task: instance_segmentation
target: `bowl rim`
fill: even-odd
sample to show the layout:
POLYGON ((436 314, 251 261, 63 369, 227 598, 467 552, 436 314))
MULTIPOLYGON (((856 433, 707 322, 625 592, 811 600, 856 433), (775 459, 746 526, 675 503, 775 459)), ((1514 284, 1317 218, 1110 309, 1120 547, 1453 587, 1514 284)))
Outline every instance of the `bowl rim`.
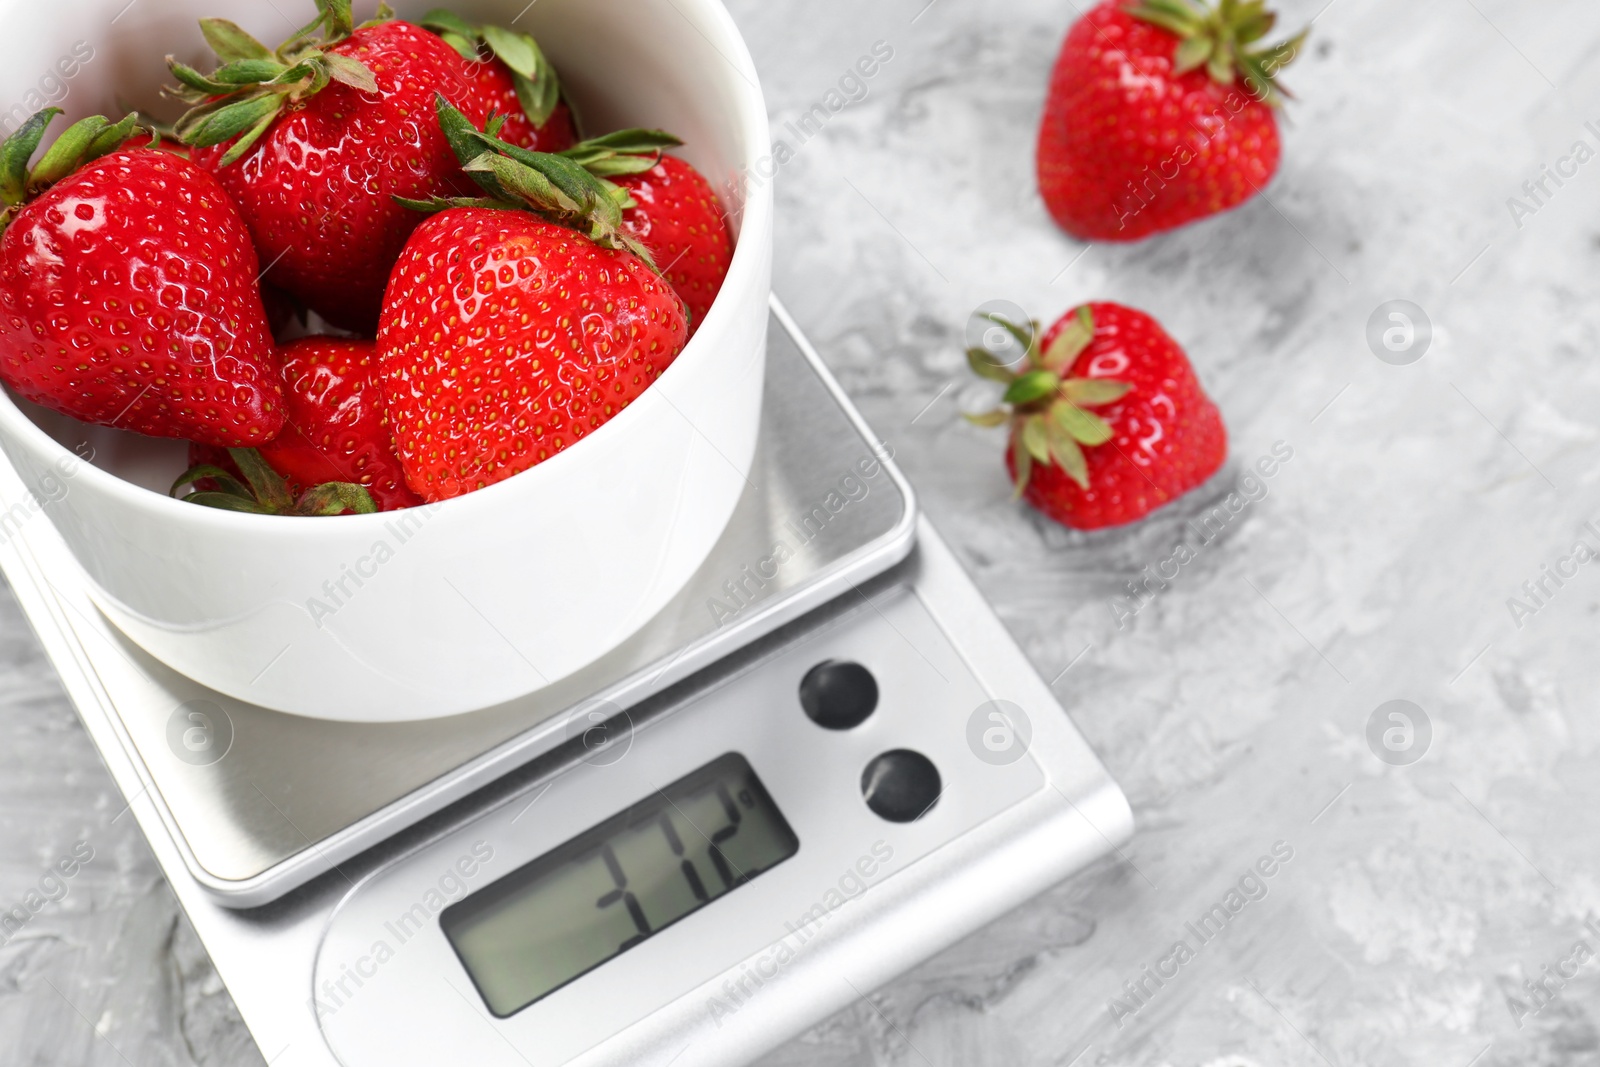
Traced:
MULTIPOLYGON (((707 19, 723 40, 711 44, 735 68, 733 128, 744 139, 744 155, 735 161, 743 199, 732 261, 720 293, 698 330, 662 375, 634 401, 594 431, 560 453, 510 478, 459 496, 406 509, 362 515, 342 515, 340 525, 301 521, 305 517, 250 514, 197 506, 134 483, 97 466, 67 448, 38 425, 13 401, 10 388, 0 382, 0 432, 17 439, 50 464, 76 463, 72 482, 85 478, 90 486, 129 508, 145 511, 155 518, 224 533, 279 536, 296 540, 373 531, 405 512, 427 509, 437 518, 446 511, 458 513, 493 505, 512 492, 537 492, 537 482, 563 476, 584 444, 598 437, 615 438, 645 414, 640 399, 714 358, 717 331, 710 326, 729 316, 727 295, 762 277, 774 219, 774 200, 771 182, 756 180, 757 166, 770 142, 770 126, 763 93, 748 46, 729 12, 719 0, 708 0, 686 11, 674 0, 667 1, 686 18, 702 18, 695 26, 704 32, 707 19)), ((712 190, 727 207, 721 191, 712 190)))

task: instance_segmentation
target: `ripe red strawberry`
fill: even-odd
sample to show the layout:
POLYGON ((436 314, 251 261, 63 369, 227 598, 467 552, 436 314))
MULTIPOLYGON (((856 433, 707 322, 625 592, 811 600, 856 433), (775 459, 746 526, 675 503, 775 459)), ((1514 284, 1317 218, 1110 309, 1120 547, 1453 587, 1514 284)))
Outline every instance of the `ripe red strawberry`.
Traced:
POLYGON ((470 98, 472 105, 460 104, 465 114, 486 116, 492 113, 506 117, 497 137, 520 147, 543 152, 559 152, 572 146, 578 138, 570 109, 561 98, 559 78, 532 36, 492 25, 474 26, 448 10, 436 9, 423 16, 419 24, 435 32, 462 55, 475 95, 470 98))
POLYGON ((1061 228, 1085 240, 1132 241, 1236 207, 1265 187, 1279 167, 1280 145, 1274 111, 1286 94, 1274 76, 1295 57, 1307 33, 1274 47, 1251 48, 1271 31, 1276 20, 1260 0, 1170 0, 1106 0, 1072 26, 1056 62, 1046 101, 1037 150, 1037 174, 1044 202, 1061 228))
POLYGON ((213 170, 240 206, 271 281, 338 326, 369 333, 374 329, 389 271, 419 219, 394 201, 396 196, 423 199, 453 191, 460 182, 459 166, 431 114, 436 91, 460 102, 477 122, 483 119, 459 54, 433 33, 403 21, 380 21, 353 26, 349 0, 316 0, 321 18, 273 53, 225 19, 203 19, 201 28, 224 65, 208 76, 169 58, 169 65, 182 84, 181 94, 195 106, 175 127, 200 166, 213 170))
MULTIPOLYGON (((262 460, 285 481, 288 493, 296 499, 327 483, 351 483, 368 491, 378 511, 390 511, 419 505, 424 502, 405 485, 402 467, 395 453, 385 411, 375 343, 363 340, 316 336, 295 340, 280 350, 281 370, 288 400, 285 429, 274 441, 257 449, 262 460)), ((227 450, 191 444, 189 466, 215 466, 241 482, 247 480, 227 450)), ((217 477, 179 481, 203 492, 223 489, 217 477)))
POLYGON ((419 226, 396 265, 385 301, 377 343, 395 444, 411 487, 429 502, 461 495, 520 473, 579 441, 639 396, 669 365, 687 341, 687 323, 681 301, 619 228, 621 209, 614 191, 567 158, 521 150, 474 130, 441 97, 440 120, 463 162, 491 198, 477 201, 442 200, 428 206, 444 209, 419 226))
POLYGON ((368 489, 380 511, 417 506, 424 501, 407 488, 399 458, 395 455, 385 408, 376 347, 373 342, 329 337, 309 337, 293 342, 281 349, 282 373, 288 400, 286 423, 281 436, 259 449, 263 458, 293 486, 302 489, 329 482, 353 482, 368 489))
POLYGON ((216 179, 180 156, 148 147, 118 149, 133 131, 134 115, 113 126, 97 115, 66 130, 29 173, 28 162, 58 109, 49 107, 30 118, 0 150, 0 377, 23 397, 79 419, 156 436, 186 438, 221 445, 248 445, 272 439, 283 425, 284 405, 257 279, 258 262, 243 220, 216 179))
POLYGON ((622 216, 622 229, 643 244, 690 311, 691 337, 709 311, 727 275, 733 255, 733 245, 723 209, 708 181, 688 162, 662 154, 662 149, 683 144, 677 137, 654 130, 627 130, 580 143, 562 154, 584 165, 594 175, 610 180, 629 194, 630 201, 622 216))
POLYGON ((969 361, 979 375, 1008 383, 1005 401, 1012 408, 970 418, 981 425, 1012 424, 1007 463, 1020 496, 1049 517, 1071 527, 1088 530, 1132 522, 1205 482, 1226 459, 1227 435, 1219 411, 1201 387, 1184 352, 1151 316, 1113 303, 1093 303, 1069 312, 1039 339, 1037 324, 1018 325, 994 316, 1027 350, 1021 374, 1013 374, 982 349, 969 350, 969 361))

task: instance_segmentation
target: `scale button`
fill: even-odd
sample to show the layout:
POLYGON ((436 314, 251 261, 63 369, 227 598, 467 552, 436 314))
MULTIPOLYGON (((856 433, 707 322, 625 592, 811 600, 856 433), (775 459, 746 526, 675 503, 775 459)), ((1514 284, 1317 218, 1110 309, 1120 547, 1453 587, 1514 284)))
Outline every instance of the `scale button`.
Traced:
POLYGON ((875 712, 880 694, 873 674, 859 663, 829 660, 816 665, 804 677, 800 686, 800 701, 807 716, 818 725, 831 730, 846 730, 859 725, 875 712))
POLYGON ((917 820, 933 808, 942 791, 941 777, 935 765, 925 756, 912 750, 900 749, 881 754, 868 764, 862 776, 861 787, 866 803, 873 812, 888 821, 905 823, 917 820))

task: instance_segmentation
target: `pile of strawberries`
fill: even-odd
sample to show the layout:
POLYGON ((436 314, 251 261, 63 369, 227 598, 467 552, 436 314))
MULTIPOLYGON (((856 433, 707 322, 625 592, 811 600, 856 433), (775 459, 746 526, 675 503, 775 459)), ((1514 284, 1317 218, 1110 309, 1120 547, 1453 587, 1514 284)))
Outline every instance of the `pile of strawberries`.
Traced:
MULTIPOLYGON (((1275 113, 1286 95, 1276 74, 1299 54, 1305 32, 1277 45, 1262 44, 1277 22, 1262 0, 1104 0, 1072 25, 1058 57, 1043 110, 1035 164, 1041 195, 1054 220, 1074 238, 1120 242, 1141 240, 1235 208, 1260 192, 1279 167, 1280 149, 1275 113)), ((979 425, 1012 427, 1006 462, 1018 494, 1046 515, 1070 527, 1094 529, 1133 522, 1204 483, 1224 464, 1228 438, 1220 413, 1202 388, 1184 352, 1149 314, 1113 303, 1095 303, 1071 310, 1046 332, 1038 324, 989 315, 989 321, 1010 333, 1024 353, 1018 367, 1000 363, 991 347, 970 349, 968 358, 976 374, 1006 384, 1002 408, 968 418, 979 425)))
POLYGON ((639 396, 673 362, 712 305, 733 257, 724 211, 703 175, 665 151, 682 143, 660 130, 624 130, 582 142, 554 69, 531 36, 434 11, 412 24, 381 8, 375 20, 355 25, 349 0, 317 0, 318 18, 274 51, 225 19, 200 23, 220 65, 207 74, 168 58, 189 111, 173 127, 176 145, 126 119, 84 118, 31 163, 58 108, 38 112, 0 147, 0 375, 22 397, 90 423, 191 442, 192 467, 173 489, 197 503, 254 513, 324 515, 394 509, 456 497, 513 476, 574 445, 639 396), (338 332, 281 343, 275 337, 303 331, 309 310, 338 332))

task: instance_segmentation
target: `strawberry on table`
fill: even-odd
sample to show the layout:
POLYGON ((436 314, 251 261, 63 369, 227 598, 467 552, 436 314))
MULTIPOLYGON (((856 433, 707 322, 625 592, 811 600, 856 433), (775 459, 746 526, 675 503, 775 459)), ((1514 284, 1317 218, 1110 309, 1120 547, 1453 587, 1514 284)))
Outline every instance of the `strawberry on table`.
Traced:
POLYGON ((561 99, 560 79, 532 36, 493 25, 476 26, 445 9, 434 9, 423 16, 419 24, 435 32, 462 56, 475 94, 468 103, 459 103, 466 114, 485 116, 491 113, 506 116, 499 137, 517 146, 543 152, 556 152, 567 149, 578 139, 570 107, 561 99))
POLYGON ((1279 71, 1296 57, 1307 32, 1274 47, 1259 44, 1273 29, 1276 17, 1261 0, 1178 0, 1105 0, 1071 27, 1056 63, 1045 104, 1037 150, 1037 174, 1043 201, 1061 228, 1085 240, 1133 241, 1234 208, 1264 189, 1278 168, 1281 147, 1274 113, 1287 93, 1275 80, 1279 71))
POLYGON ((983 348, 969 350, 969 361, 977 374, 1006 384, 1005 408, 968 418, 981 426, 1011 425, 1007 463, 1019 495, 1050 518, 1074 528, 1087 530, 1130 523, 1202 484, 1223 465, 1227 451, 1227 435, 1219 411, 1201 387, 1184 352, 1154 319, 1142 312, 1112 303, 1091 303, 1068 313, 1040 338, 1037 323, 1016 324, 992 315, 1027 351, 1019 373, 1000 365, 983 348))
POLYGON ((337 326, 369 334, 374 328, 389 271, 419 218, 396 203, 394 197, 426 198, 453 191, 460 182, 459 165, 431 115, 436 91, 461 104, 476 122, 485 119, 459 54, 432 32, 381 13, 378 20, 355 26, 349 0, 317 0, 319 19, 273 52, 225 19, 204 19, 200 26, 223 65, 207 76, 168 57, 169 66, 181 84, 178 93, 195 106, 175 126, 200 166, 213 171, 243 211, 270 280, 337 326))
POLYGON ((629 198, 622 217, 622 229, 644 245, 691 312, 691 336, 707 315, 728 273, 733 255, 733 244, 724 212, 710 184, 692 165, 679 158, 662 154, 663 149, 683 144, 678 138, 660 131, 634 129, 585 141, 561 153, 625 190, 629 198))
POLYGON ((30 171, 29 162, 58 109, 50 107, 32 116, 0 149, 0 377, 22 397, 81 420, 156 436, 184 438, 228 447, 270 441, 283 425, 284 405, 257 279, 258 261, 244 221, 217 180, 182 157, 150 147, 121 147, 134 131, 134 115, 114 125, 96 115, 68 128, 30 171))
POLYGON ((396 266, 384 303, 377 342, 395 445, 411 488, 430 502, 457 496, 509 478, 575 444, 637 398, 674 360, 687 339, 687 318, 680 298, 655 271, 646 250, 622 230, 620 192, 562 156, 529 152, 477 130, 441 97, 439 119, 465 167, 488 195, 478 198, 442 198, 413 206, 436 212, 415 231, 396 266))

